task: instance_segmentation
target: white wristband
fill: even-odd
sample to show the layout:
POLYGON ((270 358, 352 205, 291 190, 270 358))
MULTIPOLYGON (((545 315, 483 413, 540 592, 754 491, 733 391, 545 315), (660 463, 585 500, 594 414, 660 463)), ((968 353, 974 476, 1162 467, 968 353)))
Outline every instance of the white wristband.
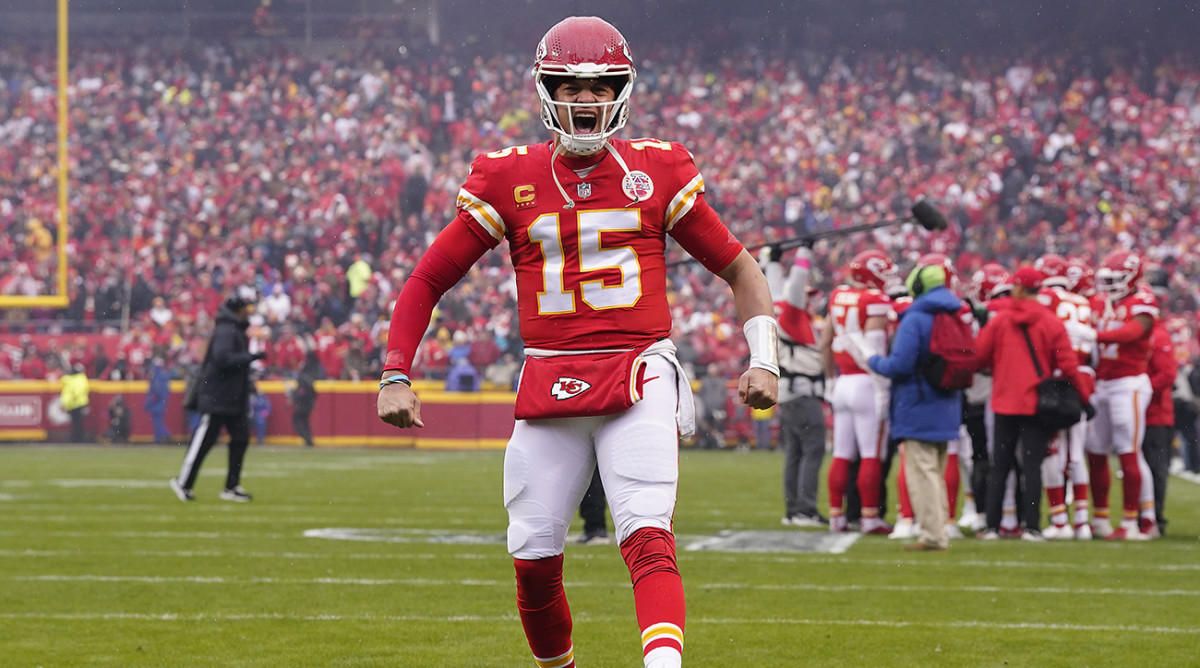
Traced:
POLYGON ((780 375, 777 340, 778 324, 774 317, 766 315, 759 315, 751 318, 742 326, 750 351, 750 368, 761 368, 767 370, 777 377, 780 375))

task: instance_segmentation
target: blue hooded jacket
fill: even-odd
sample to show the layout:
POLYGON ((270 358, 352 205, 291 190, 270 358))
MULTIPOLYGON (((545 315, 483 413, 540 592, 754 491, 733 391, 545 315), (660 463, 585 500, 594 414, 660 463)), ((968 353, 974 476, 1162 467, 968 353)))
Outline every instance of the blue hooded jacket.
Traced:
POLYGON ((928 353, 935 314, 939 312, 956 313, 962 306, 961 300, 950 290, 942 285, 920 294, 902 314, 888 356, 874 355, 868 361, 871 370, 890 379, 892 396, 889 418, 892 438, 912 439, 930 442, 944 442, 958 438, 962 407, 961 391, 947 392, 931 385, 920 370, 928 353))

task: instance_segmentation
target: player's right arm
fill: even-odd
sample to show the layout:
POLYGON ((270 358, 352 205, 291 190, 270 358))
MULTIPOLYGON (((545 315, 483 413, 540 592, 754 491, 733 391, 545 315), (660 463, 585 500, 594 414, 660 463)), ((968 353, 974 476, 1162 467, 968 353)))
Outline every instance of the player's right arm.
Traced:
MULTIPOLYGON (((463 278, 474 263, 496 244, 479 233, 469 214, 460 211, 459 215, 439 234, 408 277, 395 304, 389 331, 387 352, 381 381, 399 375, 407 378, 415 352, 428 325, 434 308, 442 295, 463 278)), ((381 420, 397 427, 424 426, 420 416, 420 402, 410 386, 402 381, 381 386, 377 401, 377 411, 381 420)))

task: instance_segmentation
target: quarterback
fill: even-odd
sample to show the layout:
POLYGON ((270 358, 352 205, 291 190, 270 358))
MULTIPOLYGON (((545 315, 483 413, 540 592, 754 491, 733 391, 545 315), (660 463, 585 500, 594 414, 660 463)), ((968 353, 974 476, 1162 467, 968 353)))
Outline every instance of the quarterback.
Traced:
POLYGON ((771 408, 777 396, 776 322, 767 283, 757 264, 705 201, 705 185, 690 153, 679 143, 650 139, 624 140, 613 136, 626 124, 636 73, 628 44, 613 26, 596 17, 569 17, 550 29, 538 45, 532 72, 544 123, 554 137, 545 143, 507 148, 476 157, 457 198, 457 214, 421 258, 396 300, 377 408, 381 420, 398 427, 421 427, 420 403, 407 381, 413 356, 436 303, 488 251, 506 241, 516 275, 519 325, 527 353, 515 404, 516 422, 504 456, 503 497, 508 516, 507 547, 515 562, 517 609, 537 667, 575 667, 571 616, 563 585, 563 555, 567 530, 597 466, 606 491, 622 555, 630 572, 644 664, 649 668, 681 666, 685 609, 672 529, 678 476, 678 438, 695 428, 690 386, 673 353, 664 253, 667 235, 729 285, 750 350, 749 369, 739 378, 738 398, 751 408, 771 408))

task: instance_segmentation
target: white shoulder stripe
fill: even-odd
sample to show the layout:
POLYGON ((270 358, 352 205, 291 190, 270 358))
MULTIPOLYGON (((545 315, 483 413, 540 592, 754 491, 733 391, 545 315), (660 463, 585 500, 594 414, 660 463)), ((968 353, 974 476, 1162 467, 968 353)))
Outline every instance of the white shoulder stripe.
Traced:
POLYGON ((704 193, 704 184, 702 175, 698 174, 677 193, 670 203, 667 211, 665 225, 667 231, 671 230, 676 223, 690 211, 700 193, 704 193))
POLYGON ((469 213, 486 232, 498 240, 503 240, 506 230, 506 226, 500 215, 493 207, 464 189, 460 189, 457 198, 456 207, 469 213))

